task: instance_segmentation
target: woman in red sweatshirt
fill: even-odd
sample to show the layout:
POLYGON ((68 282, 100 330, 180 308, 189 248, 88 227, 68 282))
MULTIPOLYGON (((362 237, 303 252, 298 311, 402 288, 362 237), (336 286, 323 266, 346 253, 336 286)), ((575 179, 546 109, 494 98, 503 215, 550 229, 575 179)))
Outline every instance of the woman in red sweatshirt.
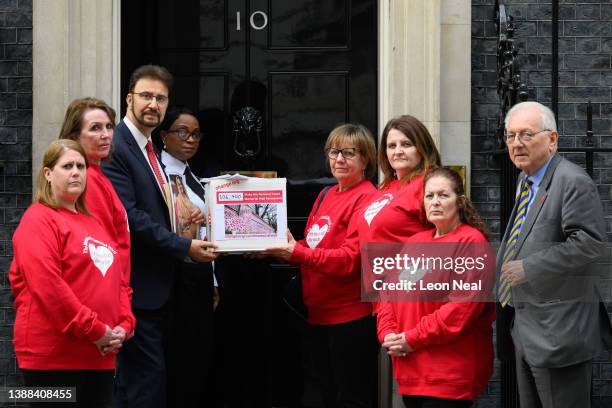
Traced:
MULTIPOLYGON (((399 391, 407 407, 469 407, 486 386, 492 372, 493 362, 492 323, 494 319, 494 304, 486 301, 487 286, 485 282, 481 291, 475 290, 461 298, 473 301, 447 301, 459 295, 451 291, 447 298, 434 301, 408 302, 384 302, 380 304, 378 318, 378 338, 391 357, 399 391)), ((428 220, 436 228, 415 234, 407 241, 424 245, 435 243, 462 243, 462 245, 452 245, 455 259, 464 258, 465 253, 475 254, 487 247, 486 228, 470 201, 465 195, 461 178, 455 171, 439 167, 426 175, 423 205, 428 220)), ((465 277, 466 281, 470 280, 468 274, 456 268, 449 273, 451 277, 465 277)), ((437 248, 436 253, 444 251, 437 248)), ((492 254, 489 261, 494 262, 492 254)))
POLYGON ((318 197, 308 219, 303 240, 296 242, 291 236, 288 245, 271 247, 267 253, 300 265, 304 302, 307 308, 309 328, 306 342, 313 359, 318 383, 323 386, 324 406, 351 407, 375 407, 376 383, 376 360, 379 347, 376 341, 374 320, 371 315, 371 304, 361 301, 359 237, 352 220, 364 203, 368 201, 375 188, 369 180, 375 175, 376 168, 374 139, 370 131, 361 125, 345 124, 333 129, 324 145, 331 171, 339 184, 323 190, 318 197))
POLYGON ((380 143, 378 154, 378 159, 384 178, 377 193, 363 212, 360 222, 360 234, 362 242, 402 242, 415 233, 424 230, 424 218, 421 211, 421 202, 423 191, 423 177, 431 169, 441 165, 440 155, 428 130, 418 119, 409 115, 404 115, 398 118, 391 119, 384 128, 380 143))
MULTIPOLYGON (((440 156, 432 137, 426 127, 415 116, 403 115, 388 122, 383 130, 378 153, 378 161, 384 176, 379 189, 372 197, 356 219, 362 250, 367 250, 367 243, 378 242, 401 243, 416 233, 427 229, 421 206, 423 194, 423 177, 430 170, 441 165, 440 156)), ((370 297, 373 293, 373 277, 367 273, 363 275, 364 293, 370 297)), ((376 300, 376 296, 370 298, 376 300)))
MULTIPOLYGON (((97 219, 111 236, 117 245, 118 257, 122 264, 123 276, 123 290, 127 291, 127 295, 121 299, 131 300, 130 275, 130 235, 126 211, 109 179, 103 173, 100 165, 102 160, 109 160, 112 148, 112 141, 116 115, 114 110, 105 102, 97 98, 87 97, 74 100, 67 108, 59 138, 64 139, 71 139, 79 143, 85 151, 89 164, 87 171, 87 193, 85 199, 85 203, 92 216, 97 219)), ((122 305, 126 327, 117 327, 118 331, 125 328, 127 337, 131 337, 135 324, 131 311, 131 303, 122 305)))
POLYGON ((95 218, 89 215, 85 201, 86 171, 87 162, 83 148, 73 140, 55 140, 45 153, 39 174, 34 202, 25 212, 13 237, 14 258, 9 271, 9 279, 15 298, 16 317, 14 328, 14 344, 18 362, 27 386, 48 387, 76 387, 77 407, 107 407, 112 405, 113 376, 115 365, 115 353, 126 338, 125 333, 133 330, 134 318, 124 305, 129 305, 123 279, 123 264, 119 258, 117 245, 113 238, 95 218))

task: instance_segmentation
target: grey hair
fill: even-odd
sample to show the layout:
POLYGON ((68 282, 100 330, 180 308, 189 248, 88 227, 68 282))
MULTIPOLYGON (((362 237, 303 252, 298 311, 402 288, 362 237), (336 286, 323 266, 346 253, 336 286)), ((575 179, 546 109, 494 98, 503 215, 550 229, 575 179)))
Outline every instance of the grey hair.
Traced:
POLYGON ((524 109, 537 108, 540 113, 541 125, 542 129, 547 129, 557 132, 557 127, 556 122, 554 114, 551 109, 546 106, 534 101, 528 101, 519 103, 513 106, 507 113, 504 120, 504 128, 507 128, 508 123, 511 116, 515 113, 524 109))

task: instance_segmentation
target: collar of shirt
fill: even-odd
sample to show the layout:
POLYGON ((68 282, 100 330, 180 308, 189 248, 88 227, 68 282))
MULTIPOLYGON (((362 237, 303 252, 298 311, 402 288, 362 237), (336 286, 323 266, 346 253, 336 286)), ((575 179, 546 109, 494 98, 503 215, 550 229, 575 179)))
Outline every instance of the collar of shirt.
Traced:
POLYGON ((551 161, 554 156, 554 153, 546 162, 546 163, 535 172, 531 175, 527 177, 533 182, 532 186, 536 191, 539 187, 539 186, 543 179, 547 169, 551 161))
POLYGON ((161 155, 161 160, 165 167, 167 173, 183 175, 187 166, 183 161, 177 159, 168 153, 164 150, 162 150, 161 155))
POLYGON ((546 163, 535 172, 531 175, 527 177, 532 181, 531 192, 527 209, 529 209, 532 203, 534 198, 537 194, 540 185, 543 179, 549 165, 551 161, 554 156, 554 153, 546 162, 546 163))
POLYGON ((192 190, 186 178, 188 176, 184 174, 187 164, 179 160, 172 156, 164 150, 162 150, 161 157, 161 161, 164 167, 165 173, 169 175, 178 175, 183 182, 188 196, 192 203, 204 213, 205 209, 204 197, 201 197, 192 190))
POLYGON ((135 139, 137 143, 137 144, 142 151, 146 153, 145 147, 147 143, 150 139, 142 133, 128 118, 126 115, 123 120, 135 139))

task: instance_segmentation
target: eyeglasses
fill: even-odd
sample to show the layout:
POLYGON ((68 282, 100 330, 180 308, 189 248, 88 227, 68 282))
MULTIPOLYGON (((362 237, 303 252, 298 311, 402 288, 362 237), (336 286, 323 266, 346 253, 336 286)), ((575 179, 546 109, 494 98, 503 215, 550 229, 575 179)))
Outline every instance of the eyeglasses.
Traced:
POLYGON ((137 93, 133 92, 132 94, 137 95, 142 99, 148 103, 149 103, 154 99, 155 99, 157 104, 163 104, 167 102, 168 102, 168 96, 164 95, 156 95, 149 92, 143 92, 137 93))
POLYGON ((332 159, 337 159, 338 155, 341 154, 346 159, 351 159, 355 157, 358 151, 358 149, 354 148, 350 148, 340 149, 330 148, 327 152, 328 157, 332 159))
POLYGON ((544 129, 534 133, 532 133, 529 131, 525 130, 518 133, 510 133, 504 132, 505 141, 508 145, 512 143, 517 139, 522 142, 530 142, 537 134, 548 131, 552 131, 549 129, 544 129))
POLYGON ((188 132, 186 129, 180 128, 181 129, 171 130, 166 131, 169 133, 175 133, 180 139, 184 141, 188 139, 190 135, 195 141, 199 141, 202 137, 202 133, 198 130, 194 130, 193 132, 188 132))

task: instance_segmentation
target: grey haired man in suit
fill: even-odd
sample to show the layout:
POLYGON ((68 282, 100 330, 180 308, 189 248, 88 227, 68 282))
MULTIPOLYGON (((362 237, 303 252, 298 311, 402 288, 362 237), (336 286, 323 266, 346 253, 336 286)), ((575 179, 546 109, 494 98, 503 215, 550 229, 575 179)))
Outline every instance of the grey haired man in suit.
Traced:
MULTIPOLYGON (((521 171, 516 202, 501 244, 497 260, 500 275, 498 288, 499 314, 515 314, 508 321, 516 355, 518 389, 521 407, 590 407, 592 360, 605 346, 609 346, 612 333, 611 323, 597 287, 598 275, 604 268, 601 264, 606 252, 603 210, 595 184, 583 169, 559 156, 557 152, 558 135, 554 115, 548 108, 536 102, 525 102, 515 105, 505 117, 505 136, 510 158, 521 171)), ((501 331, 498 337, 507 335, 501 331)))

